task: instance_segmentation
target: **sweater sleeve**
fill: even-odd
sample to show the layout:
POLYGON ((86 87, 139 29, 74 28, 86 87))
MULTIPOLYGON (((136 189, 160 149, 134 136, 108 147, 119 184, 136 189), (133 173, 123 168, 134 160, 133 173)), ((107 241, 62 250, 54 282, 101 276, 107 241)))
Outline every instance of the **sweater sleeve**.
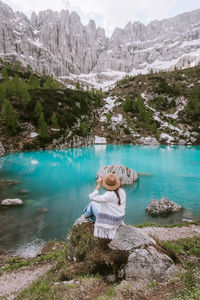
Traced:
POLYGON ((89 196, 90 200, 96 202, 108 202, 110 200, 109 197, 108 192, 106 192, 102 195, 99 195, 98 192, 100 192, 96 189, 95 188, 94 192, 90 193, 89 196))

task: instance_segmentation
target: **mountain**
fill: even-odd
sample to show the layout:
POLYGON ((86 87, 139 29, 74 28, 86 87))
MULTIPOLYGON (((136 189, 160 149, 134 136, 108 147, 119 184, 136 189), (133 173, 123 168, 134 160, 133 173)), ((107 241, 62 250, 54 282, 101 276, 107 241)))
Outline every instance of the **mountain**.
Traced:
MULTIPOLYGON (((30 20, 21 12, 14 13, 12 9, 7 5, 0 1, 0 16, 1 20, 0 27, 1 36, 0 43, 0 57, 12 61, 19 61, 24 65, 30 65, 33 70, 39 73, 44 73, 58 77, 73 74, 88 74, 92 72, 98 74, 109 70, 134 74, 141 72, 146 73, 151 70, 169 69, 173 69, 175 65, 179 67, 193 66, 200 61, 200 9, 171 18, 160 21, 154 21, 146 26, 139 22, 129 23, 122 29, 116 27, 110 39, 106 37, 104 29, 96 27, 95 21, 90 21, 88 25, 83 25, 77 13, 64 10, 60 12, 54 12, 51 10, 42 11, 37 14, 33 13, 30 20)), ((110 77, 116 74, 111 71, 110 77)), ((101 80, 104 80, 106 76, 102 75, 101 80)))
POLYGON ((158 145, 163 144, 196 145, 200 145, 200 90, 199 85, 200 65, 190 68, 168 72, 163 71, 158 73, 140 74, 133 76, 128 76, 117 82, 113 88, 106 92, 93 89, 85 91, 80 84, 76 84, 76 90, 67 88, 59 82, 46 75, 41 76, 17 64, 13 65, 0 61, 0 149, 2 144, 7 152, 46 149, 55 149, 84 146, 97 143, 158 145))
POLYGON ((94 134, 102 139, 102 141, 113 144, 129 144, 156 145, 162 144, 175 145, 200 145, 200 90, 199 85, 200 65, 197 66, 190 68, 168 72, 163 71, 158 73, 151 72, 148 74, 141 74, 134 76, 128 76, 117 82, 114 88, 109 91, 104 99, 104 105, 99 110, 99 118, 95 123, 94 134))

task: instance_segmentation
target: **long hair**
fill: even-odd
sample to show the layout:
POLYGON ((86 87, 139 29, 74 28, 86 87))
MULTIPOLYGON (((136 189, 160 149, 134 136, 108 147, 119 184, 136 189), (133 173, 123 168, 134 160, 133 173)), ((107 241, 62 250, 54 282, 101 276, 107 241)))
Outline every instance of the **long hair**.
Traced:
POLYGON ((121 201, 119 193, 119 188, 115 190, 114 191, 118 199, 118 205, 121 205, 121 201))

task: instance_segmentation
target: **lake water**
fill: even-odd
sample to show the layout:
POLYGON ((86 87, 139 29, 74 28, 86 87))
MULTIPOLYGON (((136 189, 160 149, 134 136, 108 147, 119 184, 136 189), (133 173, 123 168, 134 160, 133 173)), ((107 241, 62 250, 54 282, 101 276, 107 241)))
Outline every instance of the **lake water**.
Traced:
POLYGON ((65 239, 75 219, 79 217, 88 202, 88 195, 96 187, 96 173, 100 167, 111 164, 122 164, 135 170, 144 173, 134 185, 125 187, 127 195, 127 211, 125 219, 125 223, 136 224, 147 222, 152 222, 162 224, 180 221, 184 218, 196 220, 200 218, 200 147, 176 147, 162 146, 158 147, 142 146, 97 145, 88 147, 53 151, 30 152, 9 154, 0 159, 0 176, 1 182, 5 180, 13 180, 19 182, 12 185, 0 184, 0 200, 7 198, 21 198, 25 205, 21 207, 14 207, 0 208, 0 251, 7 249, 17 253, 30 254, 35 252, 45 241, 54 239, 61 240, 65 239), (184 215, 180 214, 165 218, 154 218, 145 214, 145 208, 153 197, 159 200, 163 196, 182 205, 186 208, 184 215), (48 212, 43 214, 36 212, 42 208, 47 208, 48 212), (28 194, 20 195, 20 189, 28 190, 28 194))

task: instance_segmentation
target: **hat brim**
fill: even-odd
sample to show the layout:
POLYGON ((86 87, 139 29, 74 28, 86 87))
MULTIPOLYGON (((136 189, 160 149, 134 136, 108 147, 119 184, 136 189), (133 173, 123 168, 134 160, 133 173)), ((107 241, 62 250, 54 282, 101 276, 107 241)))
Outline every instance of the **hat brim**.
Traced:
POLYGON ((112 186, 108 185, 105 180, 107 179, 105 178, 109 175, 107 174, 103 176, 102 180, 102 184, 104 188, 110 191, 117 190, 120 186, 121 182, 120 184, 120 180, 115 174, 116 180, 116 184, 112 186))

